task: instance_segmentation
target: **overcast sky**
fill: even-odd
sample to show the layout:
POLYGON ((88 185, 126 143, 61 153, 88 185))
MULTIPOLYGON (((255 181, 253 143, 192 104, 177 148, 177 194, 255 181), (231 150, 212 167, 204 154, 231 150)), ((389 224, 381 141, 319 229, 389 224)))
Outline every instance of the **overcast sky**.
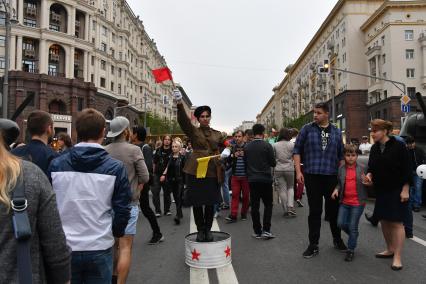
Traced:
POLYGON ((160 51, 165 57, 176 81, 182 84, 194 105, 210 105, 212 109, 212 126, 218 130, 231 131, 244 120, 254 120, 273 93, 272 88, 280 83, 284 76, 284 70, 287 65, 295 62, 338 0, 164 0, 127 0, 136 15, 140 15, 149 36, 155 40, 160 51))

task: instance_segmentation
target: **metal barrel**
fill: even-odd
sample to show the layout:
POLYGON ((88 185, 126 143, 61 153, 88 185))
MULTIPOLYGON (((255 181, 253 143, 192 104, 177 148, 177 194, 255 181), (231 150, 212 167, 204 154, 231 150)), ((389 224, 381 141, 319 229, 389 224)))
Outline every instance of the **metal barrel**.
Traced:
POLYGON ((231 235, 227 233, 223 232, 217 232, 212 232, 214 240, 213 242, 196 242, 197 233, 188 234, 185 238, 185 261, 188 266, 196 268, 213 269, 223 267, 230 264, 232 261, 232 256, 231 235))

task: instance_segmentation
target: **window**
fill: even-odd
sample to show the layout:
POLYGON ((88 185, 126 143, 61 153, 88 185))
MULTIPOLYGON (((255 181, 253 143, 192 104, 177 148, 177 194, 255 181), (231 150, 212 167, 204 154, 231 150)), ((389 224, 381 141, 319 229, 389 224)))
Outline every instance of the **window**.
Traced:
POLYGON ((84 108, 84 98, 80 97, 78 97, 77 100, 77 109, 78 111, 82 111, 84 108))
POLYGON ((383 109, 383 119, 386 120, 388 119, 387 110, 388 109, 383 109))
POLYGON ((346 53, 344 53, 342 59, 343 63, 347 62, 346 61, 346 53))
POLYGON ((406 59, 414 59, 414 49, 407 49, 406 52, 406 59))
POLYGON ((30 27, 36 27, 37 25, 37 24, 36 20, 27 18, 24 18, 24 25, 30 27))
POLYGON ((388 90, 384 90, 384 99, 386 100, 388 96, 387 91, 388 90))
POLYGON ((121 84, 118 84, 118 94, 122 95, 121 94, 121 84))
POLYGON ((114 59, 115 57, 115 50, 111 48, 111 55, 114 59))
POLYGON ((92 30, 95 31, 96 31, 96 25, 97 25, 96 21, 93 20, 92 23, 92 30))
POLYGON ((120 67, 118 70, 118 77, 121 77, 122 75, 122 70, 120 67))
POLYGON ((103 36, 107 36, 108 35, 108 31, 107 27, 103 26, 102 27, 102 34, 103 36))
POLYGON ((91 74, 91 83, 94 83, 94 74, 91 74))
POLYGON ((95 56, 91 56, 91 65, 93 66, 95 62, 95 56))
POLYGON ((415 97, 416 92, 416 88, 414 87, 408 87, 407 90, 407 94, 410 98, 414 99, 415 97))
POLYGON ((105 52, 107 51, 107 47, 106 43, 102 42, 101 45, 101 49, 104 53, 105 52))
POLYGON ((0 69, 5 69, 5 58, 4 57, 0 57, 0 69))
POLYGON ((4 47, 5 45, 5 36, 0 36, 0 47, 4 47))
POLYGON ((385 36, 382 36, 381 38, 381 42, 382 46, 385 46, 385 36))
POLYGON ((386 62, 386 54, 383 54, 382 57, 382 64, 385 64, 386 62))
POLYGON ((116 40, 115 37, 116 37, 114 33, 111 34, 111 39, 114 44, 116 40))
POLYGON ((34 107, 35 105, 35 92, 31 91, 27 91, 27 93, 26 91, 27 97, 32 96, 33 96, 33 99, 29 102, 28 106, 30 106, 34 107))
POLYGON ((101 60, 101 68, 102 70, 106 70, 106 61, 105 60, 101 60))
POLYGON ((412 30, 405 30, 405 39, 406 41, 410 41, 414 40, 414 31, 412 30))
POLYGON ((113 66, 111 66, 111 74, 114 75, 115 69, 115 67, 113 66))
POLYGON ((414 78, 415 76, 415 69, 410 68, 406 70, 407 79, 408 78, 414 78))
POLYGON ((4 26, 5 24, 6 16, 5 12, 0 12, 0 26, 4 26))
POLYGON ((114 82, 112 82, 111 81, 110 86, 111 91, 114 91, 114 82))
POLYGON ((103 88, 105 88, 106 84, 106 79, 102 77, 100 79, 100 86, 103 88))
POLYGON ((122 60, 122 57, 123 53, 121 52, 119 52, 119 60, 122 60))

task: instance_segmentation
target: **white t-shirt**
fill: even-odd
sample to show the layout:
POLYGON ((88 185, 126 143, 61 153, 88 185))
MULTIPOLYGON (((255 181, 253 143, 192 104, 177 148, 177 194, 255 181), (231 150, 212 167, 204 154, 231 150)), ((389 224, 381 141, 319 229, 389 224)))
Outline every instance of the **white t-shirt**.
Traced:
POLYGON ((359 147, 359 150, 364 154, 366 154, 370 152, 372 145, 373 144, 367 143, 361 143, 359 147))

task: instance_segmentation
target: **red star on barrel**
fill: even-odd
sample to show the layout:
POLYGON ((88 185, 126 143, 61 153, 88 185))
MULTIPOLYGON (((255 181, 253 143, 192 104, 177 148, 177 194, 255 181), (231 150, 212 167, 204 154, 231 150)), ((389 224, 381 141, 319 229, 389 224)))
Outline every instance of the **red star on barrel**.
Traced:
POLYGON ((192 252, 192 260, 196 260, 199 261, 199 256, 201 255, 200 253, 196 251, 196 250, 195 248, 192 252))
POLYGON ((226 257, 230 257, 231 255, 231 249, 228 245, 225 251, 224 251, 226 255, 226 257))

